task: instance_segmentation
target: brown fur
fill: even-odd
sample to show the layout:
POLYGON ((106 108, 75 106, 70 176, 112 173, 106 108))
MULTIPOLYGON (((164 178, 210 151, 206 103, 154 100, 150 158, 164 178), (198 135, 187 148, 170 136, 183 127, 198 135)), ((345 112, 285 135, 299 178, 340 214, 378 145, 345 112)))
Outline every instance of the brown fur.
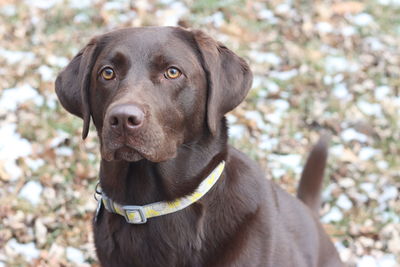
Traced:
MULTIPOLYGON (((96 126, 101 146, 102 158, 100 172, 100 181, 103 191, 112 199, 121 204, 142 205, 159 201, 167 201, 192 193, 199 184, 222 160, 226 160, 226 167, 220 179, 206 195, 194 204, 178 212, 150 219, 143 225, 129 225, 123 217, 101 209, 94 227, 95 244, 100 262, 104 266, 208 266, 294 266, 298 267, 329 266, 342 266, 336 251, 312 210, 265 178, 258 166, 244 154, 227 144, 227 128, 224 115, 242 102, 251 86, 252 74, 244 60, 200 31, 192 31, 170 27, 149 27, 118 30, 94 38, 71 62, 59 75, 56 82, 56 91, 61 102, 68 111, 84 119, 83 138, 87 135, 90 116, 96 126), (143 124, 135 128, 113 127, 108 119, 119 105, 131 105, 144 114, 143 124), (104 66, 110 66, 116 71, 116 79, 106 81, 99 74, 104 66), (164 72, 173 65, 184 73, 177 79, 166 79, 164 72)), ((303 183, 317 182, 317 186, 300 185, 300 197, 315 210, 314 205, 325 161, 315 161, 312 155, 304 173, 308 178, 303 183), (312 201, 307 200, 308 193, 312 196, 312 201)))

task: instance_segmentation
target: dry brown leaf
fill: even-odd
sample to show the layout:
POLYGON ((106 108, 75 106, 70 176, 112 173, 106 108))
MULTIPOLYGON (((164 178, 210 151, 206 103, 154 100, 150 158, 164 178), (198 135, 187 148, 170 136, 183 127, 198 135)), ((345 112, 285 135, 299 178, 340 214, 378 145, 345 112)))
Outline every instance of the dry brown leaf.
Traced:
POLYGON ((355 14, 359 13, 364 10, 365 6, 365 4, 360 2, 352 1, 348 1, 350 2, 339 2, 332 5, 332 9, 333 13, 340 15, 349 14, 355 14))

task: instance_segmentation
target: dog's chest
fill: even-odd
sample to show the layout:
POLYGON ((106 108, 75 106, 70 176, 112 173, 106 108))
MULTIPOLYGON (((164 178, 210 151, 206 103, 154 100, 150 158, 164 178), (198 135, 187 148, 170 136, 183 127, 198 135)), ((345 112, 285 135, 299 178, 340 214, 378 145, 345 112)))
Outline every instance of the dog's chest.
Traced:
POLYGON ((171 220, 165 217, 153 218, 143 225, 131 225, 125 222, 124 218, 115 217, 118 215, 108 213, 103 211, 99 215, 97 222, 94 222, 95 243, 100 262, 104 266, 190 266, 202 266, 199 259, 201 243, 196 223, 190 220, 171 220))

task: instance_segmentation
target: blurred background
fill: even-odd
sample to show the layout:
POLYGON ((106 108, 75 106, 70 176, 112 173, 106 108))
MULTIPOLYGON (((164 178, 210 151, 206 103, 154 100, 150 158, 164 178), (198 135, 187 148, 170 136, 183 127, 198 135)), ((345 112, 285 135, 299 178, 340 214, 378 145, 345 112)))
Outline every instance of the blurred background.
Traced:
POLYGON ((321 213, 322 222, 348 266, 367 267, 400 267, 400 49, 400 0, 337 1, 187 0, 115 1, 93 0, 46 0, 24 1, 0 0, 0 266, 98 266, 92 240, 91 220, 96 204, 93 196, 99 164, 98 142, 93 128, 86 142, 81 140, 82 120, 64 112, 57 100, 54 91, 54 81, 57 74, 92 36, 121 27, 155 25, 177 25, 201 29, 225 44, 248 61, 255 75, 253 87, 244 103, 229 115, 231 142, 260 163, 268 179, 272 179, 290 192, 294 194, 306 154, 323 130, 333 134, 321 213))

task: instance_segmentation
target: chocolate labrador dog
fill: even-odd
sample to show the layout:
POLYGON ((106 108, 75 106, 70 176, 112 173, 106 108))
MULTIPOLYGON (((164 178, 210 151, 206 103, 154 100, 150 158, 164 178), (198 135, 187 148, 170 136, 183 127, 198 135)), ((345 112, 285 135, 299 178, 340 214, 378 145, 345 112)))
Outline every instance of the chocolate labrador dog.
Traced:
POLYGON ((79 52, 56 79, 56 93, 66 110, 83 119, 83 139, 87 136, 91 118, 96 127, 101 147, 100 183, 102 191, 94 221, 95 246, 102 266, 208 266, 293 266, 297 267, 330 266, 342 266, 335 248, 318 221, 319 196, 326 157, 326 143, 323 139, 314 148, 307 162, 299 188, 298 199, 293 197, 265 178, 258 165, 241 152, 227 144, 227 125, 224 115, 242 102, 251 87, 252 73, 246 62, 224 46, 200 31, 171 27, 146 27, 121 29, 95 37, 79 52))

